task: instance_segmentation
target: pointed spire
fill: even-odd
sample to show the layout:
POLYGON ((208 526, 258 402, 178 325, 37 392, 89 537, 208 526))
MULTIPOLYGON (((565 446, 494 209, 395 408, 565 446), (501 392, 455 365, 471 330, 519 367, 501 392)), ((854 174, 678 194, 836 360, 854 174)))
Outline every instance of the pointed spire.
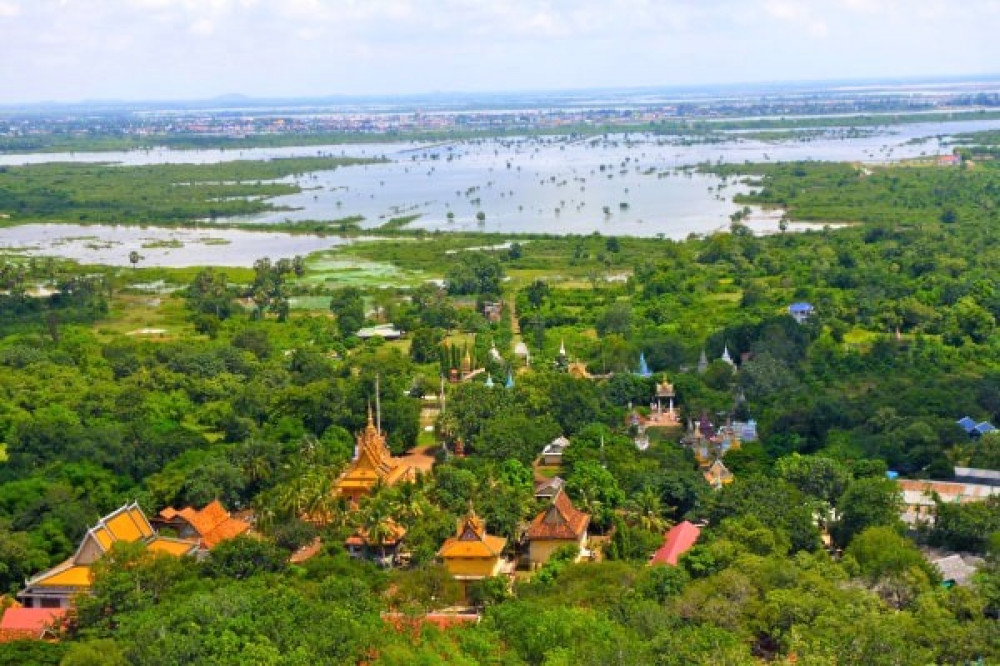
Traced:
POLYGON ((646 378, 650 377, 652 373, 649 368, 647 363, 643 352, 640 352, 639 362, 639 366, 637 374, 642 377, 646 378))
POLYGON ((381 434, 381 420, 380 397, 380 379, 378 373, 376 376, 376 393, 375 397, 376 403, 376 428, 378 433, 381 434))
POLYGON ((373 416, 373 412, 370 399, 369 399, 368 403, 367 416, 367 424, 369 428, 374 426, 373 416))
POLYGON ((735 365, 733 360, 729 352, 727 344, 724 344, 724 350, 722 355, 721 360, 725 362, 731 366, 735 365))
POLYGON ((561 356, 566 358, 567 354, 565 346, 564 339, 561 339, 559 354, 561 356))
POLYGON ((700 354, 697 366, 697 370, 699 374, 703 374, 707 371, 708 363, 706 353, 704 347, 700 354))
POLYGON ((494 382, 493 382, 491 373, 489 373, 485 385, 488 388, 493 388, 494 386, 494 382))
POLYGON ((508 371, 507 379, 505 384, 505 388, 509 389, 514 387, 514 380, 512 372, 508 371))

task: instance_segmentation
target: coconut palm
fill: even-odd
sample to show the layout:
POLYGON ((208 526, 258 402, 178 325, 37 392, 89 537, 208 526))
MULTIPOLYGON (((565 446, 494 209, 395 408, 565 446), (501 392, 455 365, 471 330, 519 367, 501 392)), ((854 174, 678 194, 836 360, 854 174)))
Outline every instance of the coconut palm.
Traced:
POLYGON ((668 526, 670 522, 663 518, 664 508, 660 497, 653 489, 646 487, 625 503, 624 510, 626 521, 631 525, 647 531, 662 533, 668 526))

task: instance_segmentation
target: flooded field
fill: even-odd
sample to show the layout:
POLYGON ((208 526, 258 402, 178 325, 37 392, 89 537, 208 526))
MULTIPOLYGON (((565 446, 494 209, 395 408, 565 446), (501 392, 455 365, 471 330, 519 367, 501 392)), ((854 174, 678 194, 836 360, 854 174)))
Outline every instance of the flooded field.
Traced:
MULTIPOLYGON (((273 204, 294 209, 229 219, 252 223, 275 223, 290 220, 328 220, 360 215, 366 228, 378 227, 393 218, 416 216, 412 228, 471 231, 577 234, 592 233, 680 238, 726 228, 735 209, 732 197, 747 187, 739 182, 695 173, 689 167, 700 164, 801 160, 855 161, 875 164, 950 152, 947 135, 1000 127, 1000 120, 921 123, 881 128, 811 132, 769 141, 741 131, 710 139, 615 134, 583 138, 564 136, 510 139, 484 139, 435 144, 365 144, 237 150, 150 150, 116 153, 0 155, 0 165, 61 161, 115 162, 123 164, 198 163, 314 155, 387 156, 390 162, 311 173, 285 180, 302 185, 302 193, 270 199, 273 204)), ((281 257, 312 252, 343 243, 344 239, 208 229, 194 230, 34 224, 0 230, 0 250, 60 255, 87 262, 127 265, 129 251, 139 251, 146 265, 250 265, 257 256, 281 257)), ((781 213, 755 211, 746 221, 757 234, 776 231, 781 213)))
POLYGON ((83 226, 64 224, 30 224, 0 230, 0 252, 23 255, 58 256, 76 260, 82 263, 127 266, 131 265, 129 255, 133 250, 140 254, 139 266, 185 267, 190 266, 251 266, 257 258, 267 256, 273 259, 302 255, 350 242, 344 238, 228 230, 169 229, 103 225, 83 226))

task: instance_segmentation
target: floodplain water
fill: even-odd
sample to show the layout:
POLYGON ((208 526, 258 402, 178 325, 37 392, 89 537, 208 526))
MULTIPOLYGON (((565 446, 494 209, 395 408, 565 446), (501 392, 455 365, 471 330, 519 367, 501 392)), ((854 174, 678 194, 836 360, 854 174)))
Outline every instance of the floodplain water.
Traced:
MULTIPOLYGON (((290 209, 226 219, 234 222, 259 223, 363 217, 362 227, 374 228, 395 217, 418 216, 410 227, 449 231, 657 236, 677 239, 726 228, 734 210, 733 196, 748 189, 744 182, 698 173, 689 168, 700 164, 803 160, 848 161, 875 164, 951 152, 947 137, 958 133, 1000 128, 1000 120, 967 120, 794 133, 766 141, 748 132, 728 132, 723 140, 635 134, 478 139, 432 144, 407 142, 227 150, 183 150, 159 149, 101 153, 43 153, 27 155, 0 155, 0 166, 51 161, 108 162, 129 165, 171 163, 215 163, 238 159, 252 160, 314 155, 386 157, 389 162, 314 172, 281 180, 301 184, 303 192, 269 199, 272 204, 290 209)), ((137 244, 150 265, 249 265, 260 256, 290 256, 328 248, 344 240, 310 235, 260 234, 233 231, 143 230, 141 235, 126 227, 61 227, 56 233, 51 225, 29 225, 0 230, 0 247, 21 246, 27 252, 58 254, 87 262, 120 263, 137 244), (175 247, 143 247, 142 239, 172 233, 175 247), (226 245, 204 245, 199 233, 230 240, 226 245), (65 241, 66 237, 91 235, 101 239, 92 243, 65 241), (93 248, 106 241, 116 249, 99 252, 93 248), (57 232, 64 242, 53 243, 57 232)), ((749 222, 755 232, 775 231, 780 215, 754 209, 749 222)))

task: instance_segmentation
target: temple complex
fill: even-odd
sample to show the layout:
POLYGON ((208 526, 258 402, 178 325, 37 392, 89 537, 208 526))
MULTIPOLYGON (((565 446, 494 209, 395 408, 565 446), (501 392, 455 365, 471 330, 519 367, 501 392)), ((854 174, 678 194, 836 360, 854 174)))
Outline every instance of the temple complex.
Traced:
POLYGON ((334 493, 355 504, 363 497, 370 495, 375 487, 379 485, 392 486, 402 482, 412 481, 415 477, 415 470, 403 460, 393 457, 387 445, 385 436, 375 424, 370 406, 366 428, 357 437, 356 454, 349 466, 334 484, 334 493))

